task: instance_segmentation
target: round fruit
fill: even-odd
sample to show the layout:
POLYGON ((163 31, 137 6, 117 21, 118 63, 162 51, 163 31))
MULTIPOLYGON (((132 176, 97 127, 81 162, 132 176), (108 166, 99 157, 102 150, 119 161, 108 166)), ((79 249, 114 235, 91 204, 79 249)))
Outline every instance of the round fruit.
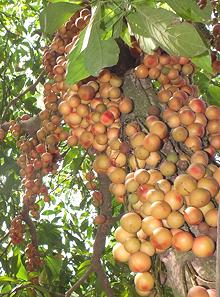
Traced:
POLYGON ((164 122, 160 121, 154 121, 150 127, 150 132, 155 134, 159 136, 161 138, 159 139, 163 139, 166 138, 168 134, 168 130, 166 124, 164 122))
POLYGON ((209 191, 205 189, 201 188, 198 188, 194 190, 190 193, 190 199, 189 197, 190 205, 198 208, 202 207, 206 205, 210 202, 211 196, 209 191))
POLYGON ((141 226, 142 223, 141 218, 138 214, 134 213, 126 213, 128 214, 124 214, 120 220, 120 224, 122 228, 126 231, 130 233, 135 233, 140 230, 141 226))
POLYGON ((172 244, 172 236, 171 232, 167 229, 163 227, 161 227, 154 229, 150 238, 150 240, 153 246, 157 249, 161 250, 165 250, 169 248, 172 244))
POLYGON ((140 184, 146 184, 148 181, 150 177, 149 172, 148 174, 147 170, 143 169, 139 169, 135 171, 134 175, 134 179, 140 184))
POLYGON ((160 201, 164 200, 164 193, 160 190, 152 189, 148 191, 146 197, 148 202, 152 203, 156 201, 160 201))
POLYGON ((172 245, 177 251, 184 252, 190 251, 192 249, 193 243, 194 242, 192 234, 188 232, 182 230, 173 235, 172 245))
POLYGON ((184 214, 184 218, 187 223, 191 225, 196 225, 200 224, 203 219, 203 215, 201 211, 201 210, 197 209, 199 208, 193 207, 189 207, 185 209, 184 214))
POLYGON ((117 241, 121 242, 122 243, 126 242, 124 241, 130 238, 133 238, 135 236, 134 233, 130 233, 125 230, 121 227, 119 227, 115 230, 115 234, 114 234, 117 241))
POLYGON ((159 227, 162 227, 162 221, 153 217, 154 216, 149 216, 147 217, 142 220, 142 224, 141 227, 144 232, 149 236, 151 235, 153 231, 159 227))
POLYGON ((215 246, 214 242, 210 237, 205 235, 201 235, 194 239, 194 241, 192 249, 193 253, 198 257, 207 257, 211 256, 214 252, 215 250, 215 246))
POLYGON ((205 214, 205 222, 211 227, 217 227, 217 223, 218 211, 216 208, 214 208, 210 210, 205 214))
POLYGON ((216 290, 214 289, 208 289, 207 291, 209 295, 209 297, 216 297, 217 295, 216 294, 216 290))
POLYGON ((154 152, 159 150, 161 145, 161 140, 159 136, 155 134, 151 133, 149 133, 149 134, 145 136, 143 143, 142 143, 145 148, 150 152, 154 152))
POLYGON ((140 251, 144 252, 145 253, 151 257, 155 254, 155 249, 151 243, 150 241, 143 241, 142 243, 141 241, 140 251))
POLYGON ((109 175, 109 179, 110 179, 112 183, 119 184, 125 183, 124 182, 126 177, 126 173, 124 169, 120 168, 114 168, 109 175))
POLYGON ((171 133, 173 138, 176 142, 183 142, 187 139, 188 135, 188 133, 187 129, 181 126, 174 128, 171 133))
POLYGON ((192 287, 189 291, 187 295, 187 297, 209 297, 209 295, 207 291, 204 287, 200 286, 196 286, 192 287))
POLYGON ((219 190, 219 186, 216 180, 212 177, 205 177, 201 178, 198 182, 198 187, 201 188, 205 189, 209 191, 212 197, 216 196, 219 190))
POLYGON ((140 252, 136 252, 130 255, 128 262, 129 267, 132 272, 145 272, 149 270, 151 266, 151 259, 148 255, 144 253, 139 251, 140 252))
POLYGON ((134 282, 137 289, 141 291, 150 291, 154 286, 154 280, 151 273, 147 272, 143 272, 145 273, 138 273, 135 277, 134 282))
POLYGON ((177 210, 181 208, 183 204, 183 199, 182 195, 181 195, 174 190, 170 190, 172 191, 167 192, 165 196, 165 199, 164 200, 171 206, 172 210, 177 210))
POLYGON ((204 165, 200 163, 192 163, 187 169, 187 173, 193 177, 197 180, 202 179, 200 178, 204 177, 205 173, 206 173, 206 169, 204 165))
POLYGON ((132 253, 138 252, 140 249, 141 244, 139 240, 140 239, 134 238, 129 238, 125 240, 123 244, 124 244, 124 247, 127 252, 132 253))
POLYGON ((174 187, 178 193, 184 196, 187 195, 189 195, 192 191, 196 189, 197 185, 197 183, 195 179, 189 175, 186 174, 182 174, 177 177, 174 182, 174 187))
POLYGON ((156 201, 154 202, 153 202, 150 208, 151 213, 151 217, 152 216, 157 219, 164 219, 168 217, 171 212, 171 208, 169 204, 165 201, 156 201))
POLYGON ((165 160, 165 162, 164 160, 160 166, 160 171, 162 174, 163 175, 166 177, 170 177, 175 174, 175 173, 177 169, 176 170, 176 166, 173 162, 165 160))
POLYGON ((129 259, 130 254, 126 251, 123 245, 124 244, 119 243, 115 243, 117 244, 113 247, 113 251, 112 251, 114 259, 117 261, 122 262, 127 262, 129 259))
POLYGON ((167 223, 168 224, 170 228, 174 228, 177 229, 181 227, 184 223, 185 222, 184 219, 183 215, 179 212, 177 211, 172 211, 166 219, 167 223))

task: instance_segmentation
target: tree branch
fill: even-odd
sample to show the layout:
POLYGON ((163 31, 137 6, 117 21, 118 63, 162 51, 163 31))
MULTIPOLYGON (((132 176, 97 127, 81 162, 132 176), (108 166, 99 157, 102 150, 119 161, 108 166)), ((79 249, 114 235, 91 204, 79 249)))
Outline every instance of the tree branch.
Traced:
POLYGON ((45 73, 45 70, 42 70, 40 74, 37 78, 35 82, 31 85, 26 88, 26 89, 13 99, 10 101, 9 102, 7 106, 5 107, 5 111, 3 112, 2 119, 3 122, 6 117, 10 107, 15 105, 20 98, 21 98, 30 91, 34 88, 36 87, 43 77, 45 73))
MULTIPOLYGON (((38 115, 37 115, 35 116, 34 116, 28 120, 19 122, 21 126, 24 133, 31 136, 35 136, 37 131, 40 129, 41 123, 40 119, 38 115)), ((1 126, 2 129, 6 132, 8 131, 10 126, 10 122, 4 122, 1 126)))
POLYGON ((89 268, 81 278, 66 292, 65 297, 70 297, 73 292, 85 281, 92 272, 96 272, 108 297, 115 297, 114 293, 111 287, 102 265, 101 260, 102 255, 105 249, 106 238, 110 231, 113 222, 112 217, 112 198, 111 194, 109 190, 109 186, 110 182, 107 176, 103 174, 99 174, 100 186, 100 190, 103 195, 103 203, 100 207, 100 214, 106 216, 106 222, 99 226, 97 230, 93 247, 93 252, 91 261, 91 265, 89 268))
POLYGON ((36 228, 29 215, 29 211, 28 207, 24 204, 23 206, 23 210, 21 214, 22 218, 22 219, 29 227, 31 238, 32 243, 36 248, 38 245, 38 244, 36 228))
POLYGON ((65 297, 70 297, 73 292, 83 283, 84 283, 92 272, 93 270, 91 265, 88 269, 80 279, 66 292, 65 297))
POLYGON ((108 297, 115 297, 115 295, 112 288, 111 289, 110 283, 104 270, 102 264, 100 260, 96 262, 96 271, 97 275, 101 282, 102 286, 106 293, 108 297))
POLYGON ((115 296, 108 279, 103 268, 100 260, 105 249, 106 238, 109 233, 111 228, 112 210, 112 196, 109 190, 110 181, 106 175, 99 174, 98 176, 100 181, 100 191, 102 192, 103 196, 103 203, 100 207, 100 214, 105 216, 106 218, 106 222, 98 227, 95 240, 93 247, 93 251, 92 264, 94 270, 97 274, 108 297, 113 297, 115 296))

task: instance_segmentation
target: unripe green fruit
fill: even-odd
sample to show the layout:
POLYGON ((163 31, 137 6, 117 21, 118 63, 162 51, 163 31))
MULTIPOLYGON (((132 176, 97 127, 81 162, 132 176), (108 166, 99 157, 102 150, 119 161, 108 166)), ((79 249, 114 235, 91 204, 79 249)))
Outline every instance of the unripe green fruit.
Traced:
POLYGON ((178 161, 178 156, 176 152, 172 152, 167 155, 167 160, 172 162, 175 163, 178 161))

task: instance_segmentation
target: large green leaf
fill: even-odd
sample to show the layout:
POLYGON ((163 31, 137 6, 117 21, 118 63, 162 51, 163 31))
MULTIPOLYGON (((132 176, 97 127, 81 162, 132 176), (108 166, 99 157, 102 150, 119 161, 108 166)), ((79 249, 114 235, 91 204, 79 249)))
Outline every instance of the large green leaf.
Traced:
POLYGON ((100 40, 100 36, 98 30, 95 29, 92 35, 91 40, 86 51, 85 60, 87 68, 89 71, 91 75, 98 75, 99 71, 103 68, 115 65, 118 61, 119 55, 119 48, 117 44, 113 38, 111 38, 107 40, 100 40), (98 57, 95 59, 91 58, 93 57, 98 57))
POLYGON ((160 46, 170 54, 175 55, 182 55, 186 56, 191 57, 197 56, 207 51, 206 46, 195 28, 192 24, 184 22, 182 24, 175 14, 170 11, 160 8, 154 9, 156 8, 142 6, 138 6, 135 12, 130 13, 127 18, 132 31, 137 34, 145 37, 154 39, 160 46))
POLYGON ((166 2, 178 15, 187 20, 190 20, 196 22, 203 22, 210 23, 210 21, 212 10, 211 4, 209 1, 204 9, 200 9, 196 0, 183 0, 179 1, 175 0, 166 0, 166 2))
POLYGON ((111 66, 117 64, 119 56, 119 49, 117 44, 113 38, 106 40, 101 39, 103 32, 100 28, 101 20, 101 16, 100 7, 95 7, 92 12, 92 17, 90 22, 86 29, 81 33, 78 41, 76 45, 72 51, 69 56, 67 68, 67 73, 66 78, 68 84, 73 84, 91 75, 93 76, 97 75, 102 68, 111 66))
POLYGON ((44 32, 48 34, 52 34, 61 26, 77 11, 81 8, 81 6, 77 4, 64 2, 58 2, 56 3, 51 3, 41 12, 40 17, 40 22, 43 33, 44 32))
POLYGON ((86 51, 85 58, 86 69, 87 68, 91 75, 97 75, 100 70, 105 67, 113 66, 113 65, 117 64, 119 56, 119 49, 117 44, 113 38, 106 40, 100 40, 103 32, 100 28, 101 20, 101 10, 100 6, 96 6, 92 11, 92 18, 85 35, 85 39, 83 44, 83 48, 86 51))
POLYGON ((90 76, 90 72, 88 70, 85 65, 85 58, 86 54, 85 50, 79 54, 79 56, 74 57, 72 60, 70 59, 67 65, 67 74, 66 79, 68 84, 71 85, 76 83, 90 76))
POLYGON ((54 279, 59 279, 59 276, 62 265, 62 259, 60 259, 57 257, 47 256, 46 259, 46 264, 49 268, 52 274, 54 279))
POLYGON ((80 34, 78 40, 73 49, 68 56, 67 70, 66 79, 67 83, 70 85, 74 84, 83 79, 89 76, 90 74, 85 65, 85 49, 83 52, 82 48, 84 39, 86 32, 85 28, 80 34))

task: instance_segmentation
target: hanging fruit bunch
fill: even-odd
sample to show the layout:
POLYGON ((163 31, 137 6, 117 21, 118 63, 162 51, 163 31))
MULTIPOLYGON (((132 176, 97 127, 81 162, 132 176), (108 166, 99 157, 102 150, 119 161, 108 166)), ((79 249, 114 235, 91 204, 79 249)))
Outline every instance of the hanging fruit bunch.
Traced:
MULTIPOLYGON (((66 57, 65 56, 69 51, 78 35, 88 22, 91 12, 87 9, 82 9, 73 16, 56 34, 51 44, 44 52, 43 63, 50 80, 44 84, 44 101, 45 109, 39 113, 33 122, 25 123, 25 121, 33 121, 29 115, 24 115, 17 121, 14 120, 9 123, 9 130, 13 136, 17 138, 17 145, 20 151, 20 155, 17 161, 20 168, 20 174, 24 188, 23 201, 23 211, 12 220, 10 231, 11 240, 13 244, 20 244, 24 241, 25 226, 28 226, 30 230, 33 230, 33 224, 29 216, 35 219, 39 219, 39 214, 40 208, 38 202, 42 199, 46 202, 50 202, 50 198, 47 187, 44 184, 43 177, 57 172, 58 163, 61 158, 59 150, 59 142, 67 140, 69 134, 64 129, 62 123, 62 114, 59 113, 58 107, 63 95, 66 91, 67 87, 64 81, 66 57), (25 125, 34 126, 34 130, 31 136, 22 127, 25 125)), ((36 234, 31 234, 31 243, 28 244, 26 250, 26 262, 28 271, 34 271, 39 269, 43 263, 38 248, 36 234)), ((6 132, 0 128, 0 139, 3 140, 6 132)))
MULTIPOLYGON (((198 92, 196 86, 192 84, 192 77, 195 68, 188 58, 171 56, 159 51, 152 55, 145 55, 142 62, 135 70, 135 74, 138 79, 149 79, 157 80, 161 86, 157 95, 158 101, 152 115, 146 110, 147 117, 141 126, 138 121, 130 122, 125 129, 128 139, 129 148, 128 167, 113 170, 108 176, 112 182, 111 188, 123 189, 122 194, 127 197, 130 212, 122 216, 120 224, 115 233, 115 237, 118 242, 113 249, 113 255, 116 260, 122 262, 127 262, 131 271, 137 273, 135 277, 135 284, 137 292, 141 296, 147 296, 154 287, 154 280, 151 272, 152 256, 164 252, 171 247, 180 252, 192 251, 196 257, 206 258, 213 255, 215 251, 215 243, 217 235, 217 207, 219 199, 219 174, 220 170, 215 163, 215 154, 220 148, 220 136, 219 132, 220 108, 214 105, 208 106, 205 101, 198 97, 198 92)), ((188 296, 194 296, 190 291, 188 296)))

